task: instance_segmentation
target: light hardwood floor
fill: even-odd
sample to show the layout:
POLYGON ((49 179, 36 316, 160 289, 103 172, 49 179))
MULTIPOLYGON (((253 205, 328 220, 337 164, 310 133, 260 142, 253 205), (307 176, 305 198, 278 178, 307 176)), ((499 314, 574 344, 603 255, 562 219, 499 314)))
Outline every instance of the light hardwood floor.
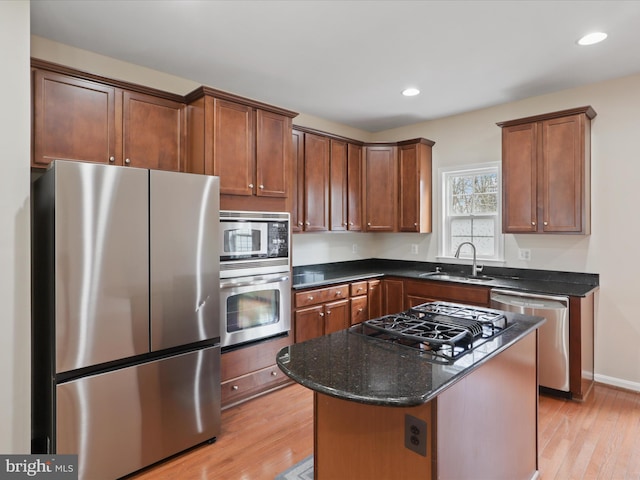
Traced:
MULTIPOLYGON (((277 475, 313 452, 313 396, 311 391, 298 385, 293 385, 224 411, 222 415, 222 433, 216 443, 198 447, 128 478, 139 480, 271 480, 277 475)), ((624 480, 640 480, 640 394, 616 389, 597 384, 585 403, 581 403, 540 395, 539 406, 539 459, 540 477, 545 480, 591 479, 624 480)))

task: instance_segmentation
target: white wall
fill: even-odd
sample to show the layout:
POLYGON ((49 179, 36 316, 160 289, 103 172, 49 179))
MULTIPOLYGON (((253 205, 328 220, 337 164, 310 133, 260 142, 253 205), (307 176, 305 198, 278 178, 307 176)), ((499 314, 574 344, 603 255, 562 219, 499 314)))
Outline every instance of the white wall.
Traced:
POLYGON ((0 103, 3 107, 0 111, 0 194, 0 289, 0 375, 3 384, 0 390, 0 454, 30 453, 30 231, 30 86, 29 59, 30 5, 27 0, 0 1, 0 63, 3 69, 0 92, 0 103))

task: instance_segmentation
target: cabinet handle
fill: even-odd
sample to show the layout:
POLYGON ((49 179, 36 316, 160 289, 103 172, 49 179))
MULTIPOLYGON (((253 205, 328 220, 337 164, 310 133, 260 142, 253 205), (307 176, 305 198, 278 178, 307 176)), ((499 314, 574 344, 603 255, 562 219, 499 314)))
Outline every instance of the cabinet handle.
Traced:
POLYGON ((363 308, 359 308, 358 311, 358 313, 362 313, 363 312, 363 308))
POLYGON ((345 222, 344 221, 343 226, 347 226, 347 222, 345 222))
POLYGON ((232 390, 236 391, 240 388, 236 385, 233 385, 232 388, 232 390))
POLYGON ((271 376, 275 376, 273 377, 277 376, 277 372, 276 371, 272 371, 271 374, 271 376))
POLYGON ((338 296, 342 295, 342 293, 339 289, 339 291, 336 291, 336 296, 338 296))
POLYGON ((328 315, 332 314, 331 313, 331 310, 329 310, 325 313, 328 315))
POLYGON ((264 189, 264 185, 262 184, 260 184, 259 187, 260 189, 264 189))
POLYGON ((419 225, 416 223, 414 223, 414 226, 416 227, 419 225))
POLYGON ((349 222, 349 225, 352 226, 355 224, 353 222, 349 222))
POLYGON ((254 187, 254 186, 251 182, 248 186, 248 188, 253 189, 254 187))
POLYGON ((309 296, 308 299, 308 301, 313 301, 314 299, 314 297, 313 296, 309 296))
POLYGON ((324 313, 322 312, 320 312, 319 315, 320 317, 324 317, 324 313))
POLYGON ((371 223, 369 222, 368 221, 367 226, 371 226, 371 223))
POLYGON ((305 224, 306 226, 310 226, 310 222, 308 221, 306 221, 305 224))
POLYGON ((298 226, 302 227, 303 226, 303 222, 301 221, 299 221, 298 224, 298 226))
POLYGON ((547 226, 548 224, 549 223, 545 221, 544 223, 543 221, 544 226, 547 226))
POLYGON ((115 157, 114 156, 110 156, 109 158, 109 162, 112 163, 116 162, 115 161, 115 157))
POLYGON ((125 160, 125 164, 129 165, 131 162, 129 158, 126 158, 125 160))
POLYGON ((532 226, 535 226, 536 224, 536 222, 531 222, 532 226))

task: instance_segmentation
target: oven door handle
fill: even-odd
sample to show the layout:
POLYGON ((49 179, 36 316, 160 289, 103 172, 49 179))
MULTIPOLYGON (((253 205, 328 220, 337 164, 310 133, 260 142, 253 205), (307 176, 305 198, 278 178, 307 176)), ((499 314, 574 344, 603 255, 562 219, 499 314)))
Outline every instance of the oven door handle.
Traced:
POLYGON ((272 283, 277 283, 288 280, 290 276, 286 275, 285 276, 275 277, 277 278, 254 277, 250 280, 240 282, 230 281, 220 282, 220 288, 242 287, 247 286, 251 286, 272 283))

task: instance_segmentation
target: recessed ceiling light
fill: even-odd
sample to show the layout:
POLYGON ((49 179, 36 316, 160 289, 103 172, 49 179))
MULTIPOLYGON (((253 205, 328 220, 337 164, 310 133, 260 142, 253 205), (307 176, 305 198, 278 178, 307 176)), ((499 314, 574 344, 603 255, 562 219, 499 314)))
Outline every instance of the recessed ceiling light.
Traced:
POLYGON ((607 38, 607 34, 603 32, 594 32, 584 36, 577 41, 578 44, 583 46, 595 44, 601 42, 607 38))
POLYGON ((415 96, 419 94, 420 92, 420 90, 416 88, 408 88, 402 91, 402 95, 407 96, 415 96))

